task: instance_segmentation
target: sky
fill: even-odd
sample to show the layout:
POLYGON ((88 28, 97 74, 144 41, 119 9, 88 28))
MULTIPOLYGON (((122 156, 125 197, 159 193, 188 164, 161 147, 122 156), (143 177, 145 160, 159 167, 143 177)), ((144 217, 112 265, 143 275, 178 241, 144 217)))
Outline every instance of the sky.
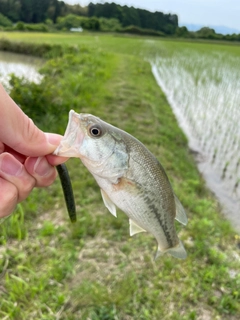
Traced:
POLYGON ((179 24, 194 24, 208 26, 224 26, 236 29, 240 31, 240 0, 111 0, 105 1, 97 0, 99 1, 75 0, 62 0, 66 3, 73 4, 79 4, 82 6, 87 6, 90 2, 95 3, 114 2, 122 5, 133 6, 137 8, 142 8, 151 11, 160 11, 164 13, 173 13, 178 15, 179 24))

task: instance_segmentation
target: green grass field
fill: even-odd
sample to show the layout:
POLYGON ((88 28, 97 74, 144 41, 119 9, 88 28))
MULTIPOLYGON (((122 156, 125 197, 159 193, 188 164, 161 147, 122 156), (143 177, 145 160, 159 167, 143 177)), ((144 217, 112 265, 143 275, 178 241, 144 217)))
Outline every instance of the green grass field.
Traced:
POLYGON ((11 217, 0 225, 0 269, 2 273, 0 281, 0 318, 22 320, 28 319, 67 320, 79 319, 112 320, 212 319, 239 319, 240 309, 240 265, 239 236, 222 216, 217 201, 206 188, 203 180, 198 172, 192 155, 188 148, 186 139, 181 131, 164 95, 156 83, 151 71, 151 65, 144 59, 159 54, 167 54, 168 47, 175 51, 184 46, 199 46, 199 50, 212 50, 221 46, 233 55, 240 47, 215 44, 190 43, 96 34, 90 35, 3 33, 4 37, 14 41, 45 42, 79 46, 79 53, 69 53, 63 57, 48 61, 42 71, 45 75, 44 84, 35 85, 13 78, 14 88, 11 95, 43 130, 63 133, 67 123, 68 110, 91 113, 127 131, 143 142, 158 158, 166 170, 176 193, 186 209, 190 221, 185 228, 176 223, 179 235, 188 253, 188 259, 181 261, 166 255, 155 261, 156 241, 150 234, 139 234, 130 238, 127 217, 119 211, 117 220, 104 207, 97 184, 78 159, 70 159, 67 163, 72 180, 78 211, 78 222, 72 226, 67 215, 59 180, 47 189, 36 189, 11 217))

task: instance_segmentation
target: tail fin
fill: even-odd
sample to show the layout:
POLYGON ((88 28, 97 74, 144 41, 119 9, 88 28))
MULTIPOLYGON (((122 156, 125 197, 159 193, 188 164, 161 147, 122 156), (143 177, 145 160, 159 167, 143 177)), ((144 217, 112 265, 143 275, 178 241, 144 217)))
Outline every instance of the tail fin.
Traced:
POLYGON ((171 248, 166 251, 167 252, 173 256, 174 257, 180 259, 186 259, 187 255, 186 251, 180 239, 179 242, 178 246, 171 248))
POLYGON ((166 253, 168 253, 172 255, 174 257, 180 259, 186 259, 187 255, 187 253, 181 241, 182 240, 179 240, 179 244, 176 247, 170 248, 164 251, 161 251, 159 247, 158 248, 157 252, 155 256, 155 260, 160 256, 161 256, 166 253))

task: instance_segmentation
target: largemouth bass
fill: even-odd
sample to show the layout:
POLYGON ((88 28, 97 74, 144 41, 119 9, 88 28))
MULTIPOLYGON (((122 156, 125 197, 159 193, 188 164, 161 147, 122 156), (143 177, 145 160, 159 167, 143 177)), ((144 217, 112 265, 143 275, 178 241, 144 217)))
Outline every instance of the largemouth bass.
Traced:
POLYGON ((152 234, 157 240, 158 246, 156 258, 161 255, 167 252, 177 258, 184 259, 187 255, 183 246, 176 233, 174 222, 175 219, 185 225, 187 224, 187 217, 183 207, 177 197, 174 193, 167 176, 161 164, 147 148, 138 140, 126 132, 103 121, 99 118, 89 114, 78 114, 71 110, 69 114, 69 122, 64 136, 58 148, 56 149, 55 154, 68 157, 79 157, 83 163, 94 177, 100 188, 104 204, 112 214, 116 217, 116 207, 122 210, 129 218, 130 230, 130 236, 140 232, 146 231, 152 234))

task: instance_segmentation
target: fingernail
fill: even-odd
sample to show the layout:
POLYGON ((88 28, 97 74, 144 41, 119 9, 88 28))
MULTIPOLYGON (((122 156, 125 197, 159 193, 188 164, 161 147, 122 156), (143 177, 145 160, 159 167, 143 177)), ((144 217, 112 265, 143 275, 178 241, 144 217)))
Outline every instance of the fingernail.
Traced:
POLYGON ((57 134, 47 133, 45 133, 47 140, 51 145, 58 146, 61 140, 62 140, 62 136, 57 134))
POLYGON ((7 154, 3 156, 0 162, 0 171, 6 174, 14 176, 19 176, 22 170, 23 166, 19 161, 9 154, 7 154))
POLYGON ((46 158, 42 157, 39 157, 36 162, 34 166, 34 172, 40 176, 44 176, 48 175, 50 171, 52 168, 52 166, 47 162, 46 158))

